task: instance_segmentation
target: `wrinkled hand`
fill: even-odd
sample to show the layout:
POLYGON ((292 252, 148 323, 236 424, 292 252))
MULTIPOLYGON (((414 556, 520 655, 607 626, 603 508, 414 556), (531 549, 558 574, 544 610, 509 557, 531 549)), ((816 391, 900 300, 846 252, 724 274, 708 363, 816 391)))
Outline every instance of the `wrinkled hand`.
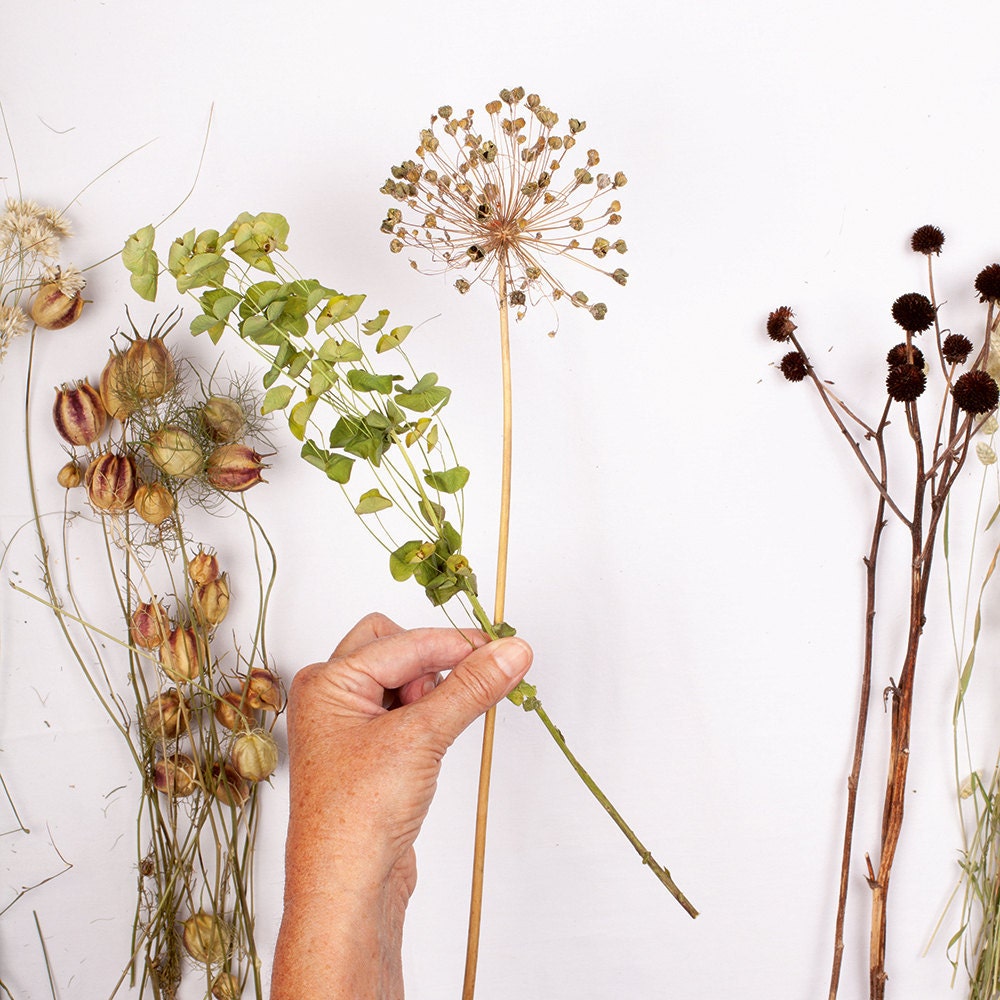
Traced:
POLYGON ((520 683, 531 662, 530 646, 516 638, 488 642, 482 633, 440 628, 404 630, 382 615, 368 615, 345 637, 328 661, 300 670, 290 690, 288 724, 290 783, 290 815, 286 854, 285 913, 275 961, 272 999, 351 996, 402 997, 399 957, 404 909, 417 880, 413 845, 432 799, 444 752, 468 725, 520 683), (309 956, 309 979, 304 979, 296 957, 309 956))

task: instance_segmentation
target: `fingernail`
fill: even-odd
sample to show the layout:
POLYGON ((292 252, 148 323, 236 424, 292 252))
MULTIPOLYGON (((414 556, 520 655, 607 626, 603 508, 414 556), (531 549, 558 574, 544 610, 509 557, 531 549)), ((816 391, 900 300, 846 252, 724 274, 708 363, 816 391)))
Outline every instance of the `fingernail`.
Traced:
POLYGON ((421 686, 421 696, 426 696, 436 688, 436 681, 434 677, 427 677, 421 686))
POLYGON ((530 647, 521 639, 514 637, 500 640, 494 644, 493 655, 495 661, 503 674, 511 680, 521 675, 531 660, 532 654, 530 647))

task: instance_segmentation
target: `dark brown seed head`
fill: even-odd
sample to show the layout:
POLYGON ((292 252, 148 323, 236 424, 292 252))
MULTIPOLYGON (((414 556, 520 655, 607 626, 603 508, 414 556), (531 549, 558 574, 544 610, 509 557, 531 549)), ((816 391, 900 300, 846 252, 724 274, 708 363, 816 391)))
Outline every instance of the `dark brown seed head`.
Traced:
POLYGON ((896 401, 909 402, 918 398, 923 392, 926 386, 926 377, 922 369, 912 364, 901 364, 893 367, 886 378, 886 386, 889 396, 896 401))
POLYGON ((767 332, 770 338, 779 342, 787 341, 797 327, 791 318, 794 314, 788 306, 782 306, 770 313, 767 322, 767 332))
POLYGON ((975 280, 975 288, 980 294, 980 302, 1000 300, 1000 264, 994 263, 981 270, 975 280))
POLYGON ((935 317, 935 309, 927 297, 920 293, 913 292, 902 295, 892 304, 892 315, 896 322, 904 329, 911 333, 919 333, 925 331, 933 324, 935 317))
POLYGON ((944 234, 938 227, 931 225, 924 225, 915 230, 911 238, 911 248, 915 252, 927 255, 934 254, 940 254, 945 238, 944 234))
POLYGON ((912 353, 912 358, 905 343, 900 343, 891 349, 886 356, 886 362, 891 367, 903 364, 907 364, 911 363, 923 371, 925 364, 925 359, 920 349, 912 345, 909 349, 912 353))
POLYGON ((971 341, 962 334, 950 334, 945 339, 942 346, 942 353, 945 361, 951 364, 959 364, 965 362, 973 347, 971 341))
POLYGON ((952 392, 955 403, 960 409, 971 414, 987 413, 997 406, 1000 393, 996 382, 990 374, 981 370, 973 370, 963 374, 955 381, 952 392))
POLYGON ((780 369, 785 378, 792 382, 798 382, 803 380, 806 376, 808 372, 808 367, 806 359, 802 353, 797 351, 792 351, 785 355, 781 360, 780 365, 780 369))

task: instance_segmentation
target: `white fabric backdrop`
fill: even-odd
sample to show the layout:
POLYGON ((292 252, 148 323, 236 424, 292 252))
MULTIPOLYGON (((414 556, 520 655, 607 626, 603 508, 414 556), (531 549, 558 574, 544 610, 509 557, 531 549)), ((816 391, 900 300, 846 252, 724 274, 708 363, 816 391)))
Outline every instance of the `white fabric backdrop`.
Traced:
MULTIPOLYGON (((135 3, 53 0, 7 12, 0 90, 27 195, 59 205, 131 147, 157 139, 90 188, 71 211, 78 232, 66 256, 81 265, 117 251, 126 235, 174 208, 194 176, 211 103, 216 111, 197 188, 166 230, 225 226, 239 211, 282 211, 291 222, 291 257, 300 268, 423 326, 411 353, 456 390, 448 421, 469 467, 467 543, 486 581, 496 515, 498 389, 488 295, 456 296, 445 278, 422 277, 388 254, 378 227, 389 203, 378 191, 390 164, 410 155, 429 113, 442 103, 480 108, 500 87, 524 84, 562 115, 588 119, 588 137, 631 181, 623 196, 630 288, 609 293, 605 323, 566 312, 555 340, 542 313, 515 329, 516 450, 510 619, 537 650, 532 679, 573 746, 703 913, 693 923, 652 879, 566 767, 534 719, 500 708, 479 994, 483 998, 825 997, 861 644, 862 569, 873 503, 856 466, 808 388, 786 385, 771 365, 782 353, 762 332, 770 308, 792 304, 814 354, 851 399, 878 392, 880 345, 893 343, 888 306, 898 294, 923 287, 923 262, 906 249, 910 230, 931 221, 948 233, 938 284, 954 328, 980 322, 970 282, 980 267, 1000 258, 996 120, 1000 10, 988 2, 700 3, 526 3, 441 9, 402 4, 135 3)), ((126 954, 135 880, 132 826, 137 777, 45 613, 4 588, 0 648, 0 768, 31 834, 0 837, 0 903, 58 868, 52 842, 75 867, 0 916, 0 973, 18 1000, 49 997, 32 911, 43 926, 60 998, 108 996, 126 954)), ((252 503, 277 543, 281 563, 270 644, 285 675, 326 654, 355 619, 377 607, 407 625, 438 621, 415 587, 393 584, 381 556, 334 491, 286 447, 252 503)), ((954 676, 940 562, 918 683, 908 809, 891 900, 889 995, 917 1000, 944 995, 951 974, 943 950, 956 918, 921 957, 958 873, 950 723, 954 676)), ((409 997, 428 1000, 460 994, 479 731, 449 753, 435 806, 417 845, 421 880, 408 913, 405 958, 409 997)), ((888 726, 877 695, 898 669, 903 593, 886 583, 842 997, 865 995, 867 896, 861 857, 876 853, 888 726)), ((59 467, 59 445, 47 431, 48 386, 101 369, 107 336, 123 322, 128 278, 114 261, 93 273, 84 320, 39 344, 36 434, 40 464, 59 467)), ((17 343, 0 369, 4 462, 0 486, 0 544, 14 543, 4 570, 36 581, 24 475, 21 402, 27 343, 17 343)), ((259 854, 258 937, 269 954, 280 914, 285 783, 280 773, 267 803, 259 854)), ((981 764, 995 758, 997 685, 982 672, 977 691, 981 764)), ((883 560, 905 579, 905 544, 893 531, 883 560)), ((965 478, 955 518, 971 516, 975 481, 965 478)), ((239 342, 223 342, 234 369, 251 364, 239 342)), ((211 362, 211 345, 184 337, 186 351, 211 362)), ((14 192, 10 157, 0 149, 0 173, 14 192)), ((215 543, 234 570, 247 557, 215 543)), ((988 663, 1000 638, 987 618, 988 663)), ((14 827, 0 802, 0 832, 14 827)))

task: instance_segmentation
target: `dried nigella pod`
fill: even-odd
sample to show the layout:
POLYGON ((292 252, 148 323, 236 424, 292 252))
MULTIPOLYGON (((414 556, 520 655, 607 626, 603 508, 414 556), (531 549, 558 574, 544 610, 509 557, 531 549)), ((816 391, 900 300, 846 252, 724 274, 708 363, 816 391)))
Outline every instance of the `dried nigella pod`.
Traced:
POLYGON ((83 380, 71 388, 64 386, 57 391, 53 409, 53 419, 57 430, 61 437, 70 444, 76 446, 88 446, 97 441, 103 433, 107 423, 107 414, 99 392, 91 386, 87 380, 83 380))

